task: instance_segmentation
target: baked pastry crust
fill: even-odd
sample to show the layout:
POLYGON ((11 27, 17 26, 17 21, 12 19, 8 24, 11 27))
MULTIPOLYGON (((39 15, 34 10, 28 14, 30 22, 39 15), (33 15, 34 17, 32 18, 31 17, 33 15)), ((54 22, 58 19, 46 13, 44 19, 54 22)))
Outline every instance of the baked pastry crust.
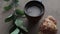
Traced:
POLYGON ((57 30, 57 23, 54 17, 50 16, 48 16, 48 17, 44 19, 40 26, 39 30, 41 31, 39 32, 46 33, 55 33, 57 30))

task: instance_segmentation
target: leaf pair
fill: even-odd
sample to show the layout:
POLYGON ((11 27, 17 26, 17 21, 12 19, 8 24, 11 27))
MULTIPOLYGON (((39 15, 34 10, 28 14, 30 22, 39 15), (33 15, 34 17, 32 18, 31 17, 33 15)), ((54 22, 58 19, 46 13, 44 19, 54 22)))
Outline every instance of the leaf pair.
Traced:
POLYGON ((19 29, 17 28, 11 33, 9 34, 18 34, 19 33, 19 29))
POLYGON ((21 29, 26 32, 28 32, 27 28, 23 26, 25 25, 24 24, 23 20, 19 19, 16 19, 15 23, 16 25, 17 26, 21 29))
MULTIPOLYGON (((12 0, 12 3, 9 5, 4 7, 4 10, 7 11, 11 9, 12 9, 13 5, 15 6, 16 5, 17 7, 18 0, 12 0)), ((8 0, 3 0, 6 1, 10 1, 8 0)))
POLYGON ((12 9, 12 5, 7 5, 9 6, 4 7, 4 10, 7 11, 11 9, 12 9))
POLYGON ((15 24, 10 30, 10 33, 13 34, 24 34, 24 33, 29 31, 25 28, 27 27, 24 27, 24 25, 23 20, 19 19, 16 19, 15 24))
MULTIPOLYGON (((15 20, 16 19, 16 15, 14 14, 12 14, 8 16, 5 20, 5 22, 10 22, 8 21, 15 20)), ((20 16, 24 15, 24 12, 18 9, 15 10, 15 11, 17 15, 22 15, 20 16)))
POLYGON ((15 19, 17 17, 13 14, 9 15, 5 20, 5 22, 8 22, 15 19))
POLYGON ((17 28, 11 33, 9 34, 22 34, 24 33, 19 33, 19 29, 17 28))

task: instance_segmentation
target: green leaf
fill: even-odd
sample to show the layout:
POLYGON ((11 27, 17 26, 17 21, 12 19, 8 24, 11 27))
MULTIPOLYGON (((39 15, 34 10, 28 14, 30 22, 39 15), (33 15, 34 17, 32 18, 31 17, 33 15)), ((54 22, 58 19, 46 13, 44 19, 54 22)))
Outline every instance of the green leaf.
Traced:
POLYGON ((5 22, 8 22, 14 19, 14 15, 12 14, 8 16, 5 20, 5 22))
POLYGON ((3 0, 6 1, 10 1, 8 0, 3 0))
POLYGON ((20 1, 16 0, 13 0, 14 3, 18 3, 20 1))
POLYGON ((15 23, 16 25, 17 26, 24 30, 25 32, 29 32, 28 31, 26 27, 24 27, 24 23, 23 20, 19 19, 16 19, 15 23))
POLYGON ((17 27, 18 26, 14 25, 10 28, 9 33, 12 33, 17 27))
POLYGON ((19 29, 17 28, 10 34, 18 34, 19 33, 19 29))
POLYGON ((23 26, 23 20, 19 19, 18 20, 17 18, 15 22, 16 26, 21 27, 19 26, 23 26))
POLYGON ((10 4, 9 6, 5 6, 4 9, 6 11, 10 10, 12 7, 10 4))
POLYGON ((23 26, 20 26, 21 30, 22 29, 26 32, 28 32, 27 28, 23 26))
POLYGON ((15 11, 17 15, 24 15, 24 11, 17 9, 15 11))

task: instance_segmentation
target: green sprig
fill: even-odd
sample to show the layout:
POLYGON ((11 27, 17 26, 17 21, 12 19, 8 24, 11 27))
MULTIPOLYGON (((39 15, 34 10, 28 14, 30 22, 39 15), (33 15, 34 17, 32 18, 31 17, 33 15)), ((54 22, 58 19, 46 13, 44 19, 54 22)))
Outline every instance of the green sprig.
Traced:
MULTIPOLYGON (((24 33, 28 32, 27 28, 25 27, 22 19, 18 19, 19 17, 17 16, 23 16, 24 18, 24 11, 23 11, 19 9, 15 9, 14 14, 9 15, 5 20, 5 22, 8 22, 12 20, 13 22, 13 26, 10 30, 9 32, 11 32, 8 34, 26 34, 24 33)), ((4 7, 4 10, 7 11, 8 11, 13 8, 13 6, 17 7, 19 5, 17 5, 19 1, 20 0, 12 0, 12 3, 9 5, 4 7)), ((3 0, 6 1, 10 1, 8 0, 3 0)))

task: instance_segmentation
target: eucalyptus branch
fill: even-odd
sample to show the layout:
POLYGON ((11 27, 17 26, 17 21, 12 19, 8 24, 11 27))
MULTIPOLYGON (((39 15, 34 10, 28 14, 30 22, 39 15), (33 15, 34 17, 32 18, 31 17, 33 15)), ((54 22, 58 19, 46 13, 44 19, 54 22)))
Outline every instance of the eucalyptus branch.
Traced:
MULTIPOLYGON (((8 11, 14 7, 14 13, 9 16, 5 19, 5 22, 8 22, 12 20, 13 21, 13 24, 14 26, 10 29, 10 34, 13 33, 15 30, 19 30, 19 32, 17 34, 24 34, 28 32, 28 31, 26 27, 24 27, 23 20, 22 19, 18 19, 21 18, 23 16, 24 17, 23 15, 26 15, 24 14, 24 11, 21 10, 19 9, 16 9, 17 6, 18 6, 18 2, 19 2, 19 0, 12 0, 11 4, 8 5, 8 6, 6 6, 4 8, 5 11, 8 11), (18 29, 16 29, 17 27, 18 29), (18 16, 21 16, 21 17, 18 16), (19 17, 19 18, 18 18, 19 17)), ((9 1, 9 0, 5 0, 5 1, 9 1)), ((16 32, 15 32, 16 33, 16 32)))

